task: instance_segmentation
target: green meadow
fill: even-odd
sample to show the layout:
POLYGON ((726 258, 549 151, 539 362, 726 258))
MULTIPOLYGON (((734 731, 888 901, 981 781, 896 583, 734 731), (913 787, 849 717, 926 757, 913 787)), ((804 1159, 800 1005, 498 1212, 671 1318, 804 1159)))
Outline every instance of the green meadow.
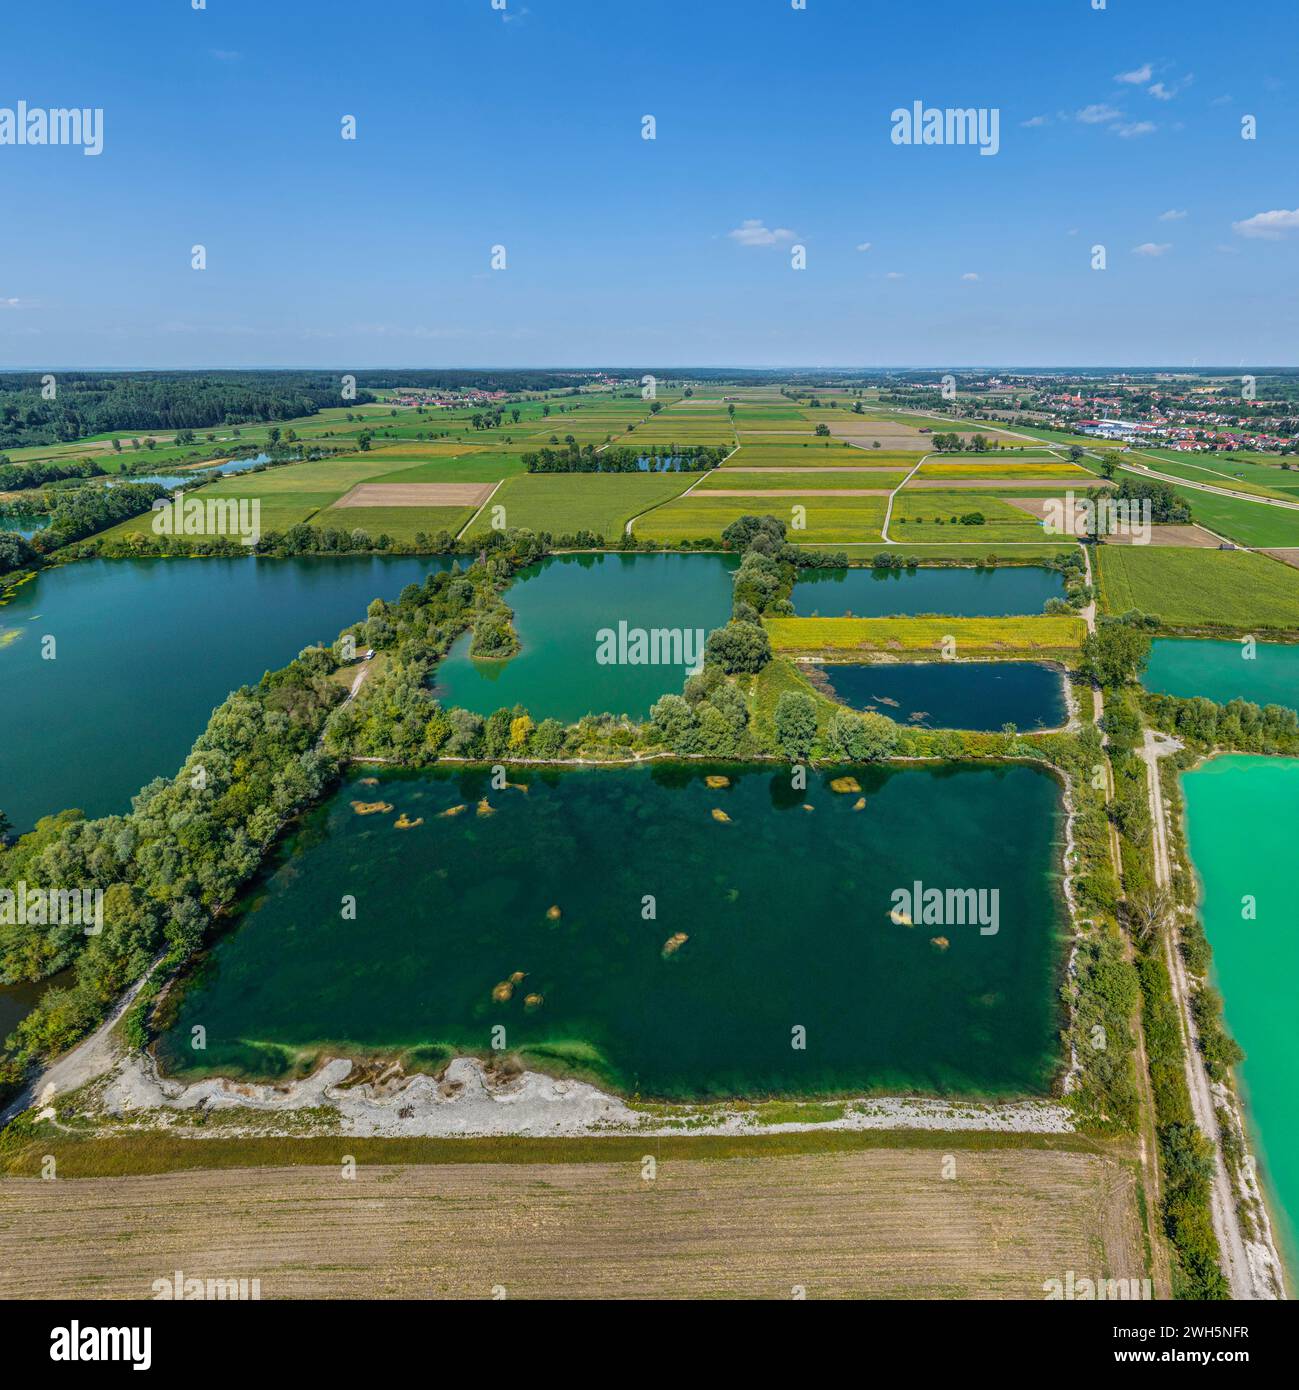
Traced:
POLYGON ((1098 566, 1102 611, 1115 615, 1134 609, 1157 616, 1170 627, 1299 630, 1299 571, 1271 558, 1248 551, 1221 551, 1213 549, 1104 545, 1094 551, 1098 566))
POLYGON ((690 473, 604 474, 525 474, 507 479, 491 499, 490 508, 474 524, 473 535, 491 528, 491 513, 497 506, 504 507, 504 526, 562 535, 587 530, 615 542, 630 519, 675 497, 700 476, 690 473))
POLYGON ((763 505, 763 499, 747 497, 731 498, 710 496, 699 488, 687 496, 668 503, 637 521, 632 531, 638 536, 671 543, 687 540, 717 539, 728 524, 747 514, 770 514, 787 523, 792 541, 812 543, 879 541, 886 502, 884 496, 850 497, 811 493, 775 498, 763 505), (795 529, 796 507, 805 509, 806 527, 795 529))

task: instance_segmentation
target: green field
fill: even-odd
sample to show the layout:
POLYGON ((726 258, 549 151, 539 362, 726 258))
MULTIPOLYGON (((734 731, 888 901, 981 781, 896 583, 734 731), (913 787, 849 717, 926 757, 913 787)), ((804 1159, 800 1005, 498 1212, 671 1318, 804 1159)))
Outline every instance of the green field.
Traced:
MULTIPOLYGON (((430 538, 443 530, 455 537, 478 508, 468 507, 330 507, 317 512, 311 519, 312 526, 324 529, 331 528, 350 532, 358 529, 364 531, 373 539, 386 535, 393 539, 413 544, 421 533, 430 538)), ((263 526, 272 529, 263 518, 263 526)))
POLYGON ((1096 548, 1102 611, 1116 615, 1134 609, 1157 616, 1169 627, 1213 627, 1299 630, 1299 571, 1276 560, 1246 551, 1108 545, 1096 548))
POLYGON ((498 506, 504 507, 504 526, 564 535, 587 529, 612 542, 623 533, 627 520, 676 496, 699 477, 692 473, 614 474, 524 474, 506 480, 491 500, 490 509, 474 523, 474 534, 490 529, 492 512, 498 506))
POLYGON ((1033 541, 1043 537, 1043 528, 1035 517, 994 496, 973 490, 904 489, 895 500, 889 528, 890 538, 903 547, 925 541, 964 542, 984 546, 1000 542, 1033 541), (981 525, 960 525, 960 516, 978 512, 986 521, 981 525))
POLYGON ((768 499, 749 497, 730 498, 710 497, 698 489, 689 496, 669 503, 638 521, 633 529, 637 536, 668 542, 701 539, 718 539, 726 526, 743 515, 769 514, 786 523, 791 541, 810 543, 878 541, 887 500, 884 496, 860 497, 829 497, 812 493, 768 499), (806 528, 795 529, 795 507, 805 508, 806 528))
POLYGON ((1220 496, 1197 489, 1174 485, 1173 490, 1190 505, 1194 521, 1240 544, 1253 547, 1278 547, 1299 546, 1299 510, 1274 506, 1262 501, 1258 502, 1220 496))

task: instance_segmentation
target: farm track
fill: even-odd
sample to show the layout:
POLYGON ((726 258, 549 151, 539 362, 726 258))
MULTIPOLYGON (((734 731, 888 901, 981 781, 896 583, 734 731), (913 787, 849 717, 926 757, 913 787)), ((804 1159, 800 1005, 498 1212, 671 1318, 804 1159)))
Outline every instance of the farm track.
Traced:
MULTIPOLYGON (((1178 946, 1175 914, 1162 932, 1162 948, 1181 1027, 1185 1076, 1197 1127, 1214 1148, 1214 1174, 1210 1193, 1213 1225, 1222 1253, 1224 1270, 1234 1300, 1253 1300, 1261 1297, 1254 1281, 1237 1210, 1234 1188, 1223 1157, 1212 1089, 1203 1063, 1190 1004, 1190 986, 1184 959, 1178 946)), ((1146 764, 1156 886, 1169 890, 1172 878, 1167 821, 1159 774, 1159 760, 1182 745, 1147 728, 1139 755, 1146 764)))

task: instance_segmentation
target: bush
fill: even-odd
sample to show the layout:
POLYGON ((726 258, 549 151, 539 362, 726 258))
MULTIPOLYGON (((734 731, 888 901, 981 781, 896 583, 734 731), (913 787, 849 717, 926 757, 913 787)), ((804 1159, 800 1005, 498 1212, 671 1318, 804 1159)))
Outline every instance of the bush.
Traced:
POLYGON ((840 708, 831 715, 826 732, 826 740, 833 754, 849 761, 858 762, 887 760, 896 750, 899 737, 899 727, 887 717, 874 713, 861 714, 840 708))
POLYGON ((771 647, 767 632, 761 627, 752 623, 732 620, 725 627, 714 630, 708 637, 705 650, 706 661, 718 665, 729 674, 741 672, 755 673, 763 669, 771 659, 771 647))

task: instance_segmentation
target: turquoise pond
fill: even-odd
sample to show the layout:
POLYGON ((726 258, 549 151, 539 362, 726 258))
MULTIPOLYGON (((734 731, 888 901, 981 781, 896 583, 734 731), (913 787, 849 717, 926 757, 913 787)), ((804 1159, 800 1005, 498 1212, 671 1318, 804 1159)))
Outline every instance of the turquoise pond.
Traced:
POLYGON ((1150 691, 1186 698, 1200 696, 1223 704, 1237 697, 1261 705, 1272 703, 1299 709, 1299 645, 1255 642, 1252 657, 1246 655, 1251 649, 1239 640, 1157 638, 1152 642, 1151 657, 1143 682, 1150 691))

